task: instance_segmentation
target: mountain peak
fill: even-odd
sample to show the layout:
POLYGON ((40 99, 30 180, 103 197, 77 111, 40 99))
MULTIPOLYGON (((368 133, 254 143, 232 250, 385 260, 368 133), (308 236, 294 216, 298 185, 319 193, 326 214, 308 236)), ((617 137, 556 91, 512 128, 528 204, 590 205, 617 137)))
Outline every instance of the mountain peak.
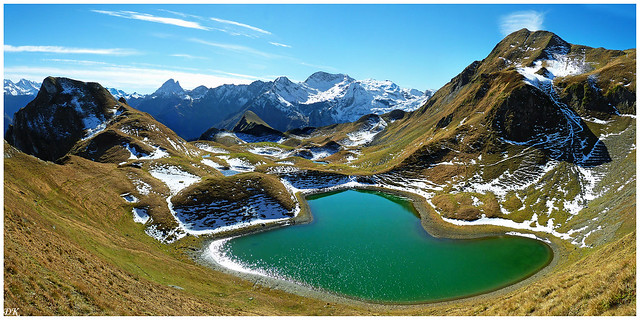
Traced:
POLYGON ((164 95, 162 96, 171 95, 180 95, 184 93, 184 89, 180 86, 179 81, 175 81, 174 79, 169 79, 157 90, 155 91, 153 95, 164 95))
POLYGON ((274 80, 274 84, 290 84, 292 83, 290 79, 285 76, 279 76, 274 80))
POLYGON ((508 35, 496 45, 489 55, 483 62, 482 72, 489 72, 506 68, 513 65, 520 66, 531 66, 535 61, 542 60, 553 60, 555 56, 568 54, 571 50, 571 44, 567 42, 552 32, 540 30, 538 31, 533 31, 523 28, 508 35))
POLYGON ((252 141, 256 142, 261 141, 278 141, 285 136, 283 136, 282 132, 274 129, 270 126, 251 110, 246 111, 233 129, 233 132, 243 134, 245 135, 241 138, 246 141, 252 141), (257 140, 256 137, 263 137, 257 140))
POLYGON ((345 81, 350 82, 355 81, 354 79, 345 74, 333 74, 321 71, 318 71, 309 76, 304 82, 308 86, 319 90, 324 91, 332 87, 336 84, 345 81))

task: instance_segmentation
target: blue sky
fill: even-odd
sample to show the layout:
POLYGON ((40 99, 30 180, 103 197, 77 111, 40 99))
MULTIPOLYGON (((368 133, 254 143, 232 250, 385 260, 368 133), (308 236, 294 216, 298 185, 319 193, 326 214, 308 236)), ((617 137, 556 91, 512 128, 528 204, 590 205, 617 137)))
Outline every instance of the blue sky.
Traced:
POLYGON ((226 83, 247 83, 257 80, 272 80, 279 76, 286 76, 295 81, 302 81, 315 71, 347 74, 357 79, 391 80, 401 86, 421 89, 438 89, 473 61, 483 59, 506 34, 522 27, 552 31, 570 43, 613 49, 636 48, 636 5, 436 5, 432 4, 414 5, 177 5, 96 5, 8 5, 4 5, 4 77, 14 80, 22 78, 39 81, 48 75, 69 77, 85 81, 94 81, 130 92, 151 93, 170 77, 178 80, 186 90, 199 85, 213 87, 226 83))

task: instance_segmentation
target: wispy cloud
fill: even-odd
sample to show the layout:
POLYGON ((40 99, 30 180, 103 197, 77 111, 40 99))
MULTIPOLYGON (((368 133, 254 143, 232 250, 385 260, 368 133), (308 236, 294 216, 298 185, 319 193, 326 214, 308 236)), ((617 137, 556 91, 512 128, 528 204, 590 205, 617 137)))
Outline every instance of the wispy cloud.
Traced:
POLYGON ((508 15, 504 16, 500 18, 500 30, 503 35, 507 35, 513 32, 521 29, 526 28, 532 31, 541 30, 545 27, 543 26, 544 18, 544 13, 537 11, 531 10, 529 11, 522 11, 514 12, 508 15))
POLYGON ((276 58, 280 56, 268 53, 267 53, 248 47, 239 45, 223 43, 212 42, 199 39, 193 37, 190 41, 222 49, 239 53, 246 53, 271 59, 272 58, 276 58))
POLYGON ((149 14, 130 11, 118 11, 96 10, 90 10, 94 12, 122 18, 145 21, 165 24, 188 28, 204 30, 211 30, 211 28, 204 26, 197 22, 182 19, 156 16, 149 14))
POLYGON ((108 55, 132 55, 140 53, 135 50, 131 49, 113 48, 104 49, 84 48, 79 48, 55 46, 20 46, 4 45, 4 52, 30 52, 47 53, 70 54, 85 54, 108 55))
POLYGON ((243 78, 255 80, 266 80, 266 78, 262 77, 258 77, 250 75, 240 74, 236 73, 232 73, 219 70, 210 69, 209 71, 213 73, 221 74, 230 76, 243 78))
POLYGON ((197 59, 209 59, 205 57, 195 56, 188 54, 172 54, 169 56, 183 58, 188 59, 192 59, 190 60, 197 59))
POLYGON ((221 23, 230 25, 237 26, 255 31, 264 34, 269 35, 273 34, 272 33, 263 29, 246 24, 234 21, 221 19, 213 17, 209 18, 213 21, 221 23))
POLYGON ((170 10, 162 9, 158 9, 158 11, 160 11, 176 15, 180 16, 184 18, 191 17, 195 17, 197 16, 188 15, 184 13, 174 11, 170 10))
POLYGON ((289 45, 284 44, 275 42, 268 42, 271 44, 275 46, 290 48, 292 47, 289 45))
POLYGON ((53 62, 66 63, 78 65, 109 65, 108 63, 99 61, 84 60, 66 59, 41 59, 44 61, 53 62))

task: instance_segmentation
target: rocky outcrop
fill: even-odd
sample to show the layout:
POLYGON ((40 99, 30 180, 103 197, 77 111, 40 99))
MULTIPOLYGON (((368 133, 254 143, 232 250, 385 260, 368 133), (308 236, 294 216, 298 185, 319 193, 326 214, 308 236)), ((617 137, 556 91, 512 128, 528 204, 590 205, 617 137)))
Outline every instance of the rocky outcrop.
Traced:
POLYGON ((15 114, 13 125, 9 127, 6 138, 9 143, 24 152, 45 160, 53 161, 65 155, 79 140, 87 138, 103 130, 108 122, 119 114, 121 106, 111 95, 107 90, 97 83, 86 83, 65 78, 57 78, 49 77, 44 80, 41 88, 35 99, 15 114))

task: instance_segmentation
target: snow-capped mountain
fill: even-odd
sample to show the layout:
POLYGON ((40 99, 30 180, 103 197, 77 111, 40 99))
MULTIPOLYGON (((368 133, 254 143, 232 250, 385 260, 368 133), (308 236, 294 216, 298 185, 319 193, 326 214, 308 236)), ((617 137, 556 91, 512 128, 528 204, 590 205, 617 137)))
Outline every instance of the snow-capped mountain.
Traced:
POLYGON ((4 79, 4 94, 13 96, 24 95, 30 95, 34 96, 38 93, 41 83, 24 79, 20 79, 17 83, 15 83, 8 79, 4 79))
POLYGON ((414 89, 401 88, 391 81, 379 81, 371 79, 363 80, 356 80, 344 74, 331 74, 324 72, 316 72, 303 82, 295 83, 284 77, 279 77, 270 85, 266 91, 245 105, 245 110, 251 110, 273 127, 281 131, 308 126, 323 126, 338 123, 352 122, 368 114, 382 114, 398 109, 405 111, 412 111, 422 106, 433 93, 429 90, 425 92, 414 89))
MULTIPOLYGON (((352 122, 367 114, 382 114, 397 109, 405 111, 412 111, 423 105, 433 92, 425 93, 415 89, 405 89, 401 88, 391 81, 379 81, 371 79, 363 80, 356 80, 344 74, 331 74, 324 72, 316 72, 303 82, 295 83, 284 77, 277 78, 272 88, 264 94, 272 95, 271 100, 280 101, 283 108, 288 109, 296 105, 296 110, 286 110, 297 112, 304 118, 312 117, 311 113, 318 110, 304 110, 322 105, 327 118, 333 123, 352 122)), ((332 124, 322 120, 317 125, 332 124)))
POLYGON ((185 94, 185 90, 180 86, 179 81, 175 81, 172 79, 170 79, 164 83, 161 87, 154 92, 151 96, 171 96, 176 95, 181 96, 185 94))
POLYGON ((391 81, 363 80, 356 80, 344 74, 332 74, 324 72, 316 72, 303 82, 294 82, 286 77, 280 77, 270 82, 256 81, 248 85, 226 85, 209 89, 203 86, 190 90, 185 90, 173 79, 168 80, 153 94, 137 100, 126 100, 133 106, 152 115, 186 139, 195 138, 210 127, 232 129, 247 111, 252 111, 272 127, 281 131, 309 126, 323 126, 338 123, 352 122, 367 114, 382 114, 397 109, 412 111, 422 106, 433 93, 432 89, 425 92, 414 89, 401 88, 391 81))
POLYGON ((8 79, 4 79, 4 115, 4 131, 6 131, 13 120, 13 114, 35 98, 41 85, 40 83, 33 81, 22 79, 15 83, 8 79))
POLYGON ((123 98, 127 100, 143 98, 145 96, 144 95, 136 93, 136 92, 129 94, 122 90, 113 88, 106 88, 116 99, 123 98))

